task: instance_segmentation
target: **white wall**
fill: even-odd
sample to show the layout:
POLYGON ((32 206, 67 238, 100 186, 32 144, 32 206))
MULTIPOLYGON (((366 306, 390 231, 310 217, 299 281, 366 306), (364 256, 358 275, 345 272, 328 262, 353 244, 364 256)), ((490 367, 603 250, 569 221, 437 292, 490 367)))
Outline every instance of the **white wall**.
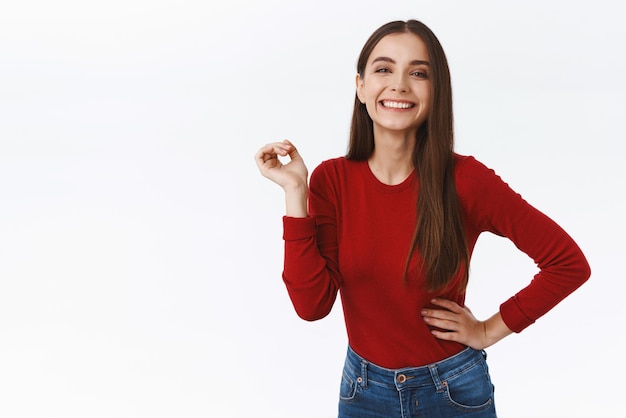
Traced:
MULTIPOLYGON (((279 188, 259 176, 252 157, 260 145, 288 137, 297 144, 311 169, 322 160, 344 154, 353 96, 354 66, 362 44, 373 30, 388 20, 418 18, 432 27, 447 51, 453 77, 458 152, 475 156, 494 169, 529 201, 557 220, 580 243, 593 268, 592 280, 528 330, 488 349, 501 417, 616 417, 622 410, 625 341, 623 301, 624 281, 624 135, 621 128, 626 90, 623 45, 626 34, 617 1, 527 1, 513 6, 497 1, 345 1, 121 1, 95 2, 34 0, 0 5, 0 417, 333 417, 336 413, 337 393, 346 340, 339 306, 324 320, 309 324, 296 318, 281 280, 283 199, 279 188)), ((505 240, 484 236, 476 249, 467 304, 483 319, 531 279, 536 267, 505 240)))

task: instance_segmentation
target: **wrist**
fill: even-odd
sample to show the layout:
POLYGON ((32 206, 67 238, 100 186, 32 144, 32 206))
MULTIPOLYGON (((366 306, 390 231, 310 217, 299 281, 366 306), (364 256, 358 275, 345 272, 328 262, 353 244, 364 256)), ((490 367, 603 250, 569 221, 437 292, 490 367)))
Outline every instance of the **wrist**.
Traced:
POLYGON ((308 185, 305 181, 305 183, 297 183, 284 186, 283 189, 284 190, 286 194, 293 195, 300 195, 304 194, 306 197, 308 194, 308 185))
POLYGON ((513 333, 506 325, 502 319, 500 313, 498 312, 490 318, 483 322, 484 332, 484 349, 496 343, 502 339, 509 335, 513 333))
POLYGON ((286 216, 302 218, 308 217, 308 210, 307 206, 308 198, 308 188, 306 184, 302 185, 298 185, 285 188, 286 216))

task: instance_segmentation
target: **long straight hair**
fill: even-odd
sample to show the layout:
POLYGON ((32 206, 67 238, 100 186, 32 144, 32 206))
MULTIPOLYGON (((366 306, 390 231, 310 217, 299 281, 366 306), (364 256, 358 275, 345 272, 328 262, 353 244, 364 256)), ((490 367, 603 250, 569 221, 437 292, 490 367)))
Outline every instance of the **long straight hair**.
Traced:
MULTIPOLYGON (((412 158, 418 179, 417 220, 404 271, 406 280, 410 261, 418 249, 421 267, 426 276, 426 287, 429 291, 436 292, 446 287, 460 271, 462 275, 462 287, 467 284, 469 258, 460 205, 454 179, 454 147, 452 93, 449 68, 442 46, 432 31, 424 24, 416 20, 390 22, 382 26, 373 33, 364 45, 357 63, 357 72, 362 79, 367 62, 374 48, 383 37, 397 33, 414 33, 426 44, 430 62, 431 99, 429 115, 416 132, 416 142, 412 158)), ((346 158, 353 160, 367 160, 374 152, 374 137, 373 122, 366 109, 355 94, 355 98, 348 150, 346 158)))

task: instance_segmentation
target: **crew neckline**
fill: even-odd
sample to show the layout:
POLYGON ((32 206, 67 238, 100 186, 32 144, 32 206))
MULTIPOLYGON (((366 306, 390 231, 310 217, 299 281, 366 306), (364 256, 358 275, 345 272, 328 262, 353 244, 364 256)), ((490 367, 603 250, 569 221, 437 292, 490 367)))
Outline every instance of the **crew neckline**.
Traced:
POLYGON ((365 172, 365 176, 369 183, 378 189, 385 192, 400 192, 415 184, 417 180, 415 170, 414 168, 405 179, 401 182, 395 185, 391 185, 384 183, 377 178, 372 171, 367 160, 362 160, 362 168, 365 172))

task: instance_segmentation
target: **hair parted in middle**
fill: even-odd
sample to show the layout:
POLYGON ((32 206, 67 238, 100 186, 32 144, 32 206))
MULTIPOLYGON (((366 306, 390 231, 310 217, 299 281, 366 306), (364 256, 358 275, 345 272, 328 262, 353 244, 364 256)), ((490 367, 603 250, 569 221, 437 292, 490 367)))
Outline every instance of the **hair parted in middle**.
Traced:
MULTIPOLYGON (((419 37, 426 46, 429 58, 431 90, 430 114, 417 130, 413 158, 413 163, 418 180, 417 221, 412 242, 409 249, 404 274, 406 280, 410 259, 415 256, 420 257, 420 264, 426 275, 426 288, 433 292, 444 289, 460 272, 463 286, 467 284, 469 258, 461 210, 454 179, 454 144, 452 94, 449 67, 442 46, 432 31, 424 24, 416 20, 390 22, 377 29, 366 42, 360 54, 357 64, 357 72, 362 78, 370 55, 381 39, 390 34, 411 33, 419 37)), ((348 150, 346 158, 353 160, 367 160, 374 151, 374 135, 373 122, 365 107, 355 95, 348 150)))

